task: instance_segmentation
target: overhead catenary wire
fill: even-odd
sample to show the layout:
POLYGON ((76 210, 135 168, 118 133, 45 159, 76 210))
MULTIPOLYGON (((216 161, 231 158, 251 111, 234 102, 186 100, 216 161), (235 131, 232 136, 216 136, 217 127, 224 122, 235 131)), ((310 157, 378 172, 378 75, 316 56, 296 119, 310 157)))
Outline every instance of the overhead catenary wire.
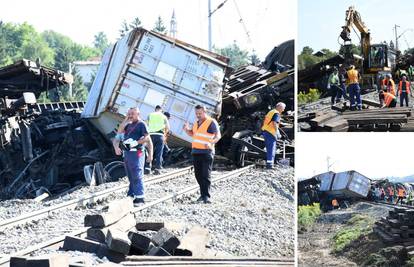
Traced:
POLYGON ((236 10, 239 16, 239 21, 242 25, 244 30, 247 37, 247 40, 250 45, 252 43, 251 39, 250 34, 243 19, 239 8, 237 4, 236 0, 233 0, 233 2, 236 8, 236 10))

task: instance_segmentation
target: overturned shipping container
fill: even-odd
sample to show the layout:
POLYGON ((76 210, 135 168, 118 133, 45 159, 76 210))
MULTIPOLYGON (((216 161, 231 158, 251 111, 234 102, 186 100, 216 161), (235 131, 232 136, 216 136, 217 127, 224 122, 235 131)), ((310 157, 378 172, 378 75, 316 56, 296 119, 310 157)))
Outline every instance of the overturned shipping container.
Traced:
POLYGON ((350 171, 342 172, 332 175, 331 172, 324 176, 326 178, 321 181, 325 181, 324 186, 321 185, 320 191, 325 191, 328 195, 339 198, 366 198, 370 189, 371 180, 367 177, 356 171, 352 170, 350 171))
POLYGON ((137 28, 121 39, 106 51, 90 92, 82 117, 87 118, 103 133, 109 138, 113 136, 119 124, 130 107, 139 107, 141 114, 141 118, 145 120, 149 113, 153 112, 156 105, 160 105, 164 111, 168 111, 171 115, 170 121, 172 136, 169 140, 171 145, 190 146, 191 139, 182 129, 185 122, 191 122, 195 121, 194 107, 199 104, 204 105, 212 116, 219 116, 221 112, 223 82, 227 67, 228 59, 221 56, 166 36, 140 28, 137 28))

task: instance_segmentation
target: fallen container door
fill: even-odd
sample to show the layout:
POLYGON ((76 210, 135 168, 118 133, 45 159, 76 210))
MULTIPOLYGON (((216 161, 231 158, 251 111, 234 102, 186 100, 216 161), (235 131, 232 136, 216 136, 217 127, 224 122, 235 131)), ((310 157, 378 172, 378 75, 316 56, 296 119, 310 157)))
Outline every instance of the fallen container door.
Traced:
MULTIPOLYGON (((215 116, 220 115, 221 100, 224 76, 227 65, 199 49, 181 43, 176 43, 171 39, 158 34, 141 29, 137 29, 118 42, 119 52, 112 53, 112 58, 108 68, 113 69, 118 77, 116 82, 112 75, 106 75, 108 80, 103 85, 98 83, 91 90, 96 90, 95 95, 101 94, 100 102, 92 99, 98 112, 89 117, 96 117, 92 122, 107 135, 114 129, 130 107, 139 107, 141 118, 146 120, 149 114, 154 111, 155 106, 159 105, 171 114, 170 122, 173 140, 178 141, 179 145, 190 145, 191 139, 182 129, 186 121, 191 123, 195 121, 194 107, 200 104, 206 107, 210 115, 215 116), (124 44, 129 44, 128 54, 124 50, 124 44), (118 62, 111 67, 113 60, 118 62), (123 64, 121 73, 118 67, 123 64), (106 92, 100 92, 99 87, 106 92), (124 42, 127 37, 128 42, 124 42)), ((98 72, 107 72, 103 66, 98 72)), ((83 117, 88 117, 86 113, 83 117)))

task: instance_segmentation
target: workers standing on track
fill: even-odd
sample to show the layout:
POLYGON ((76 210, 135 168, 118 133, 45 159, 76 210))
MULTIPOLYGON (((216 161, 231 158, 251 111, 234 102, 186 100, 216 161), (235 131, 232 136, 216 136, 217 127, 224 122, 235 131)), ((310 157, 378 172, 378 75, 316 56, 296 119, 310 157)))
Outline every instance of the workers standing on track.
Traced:
POLYGON ((280 122, 282 112, 285 110, 286 104, 279 102, 274 109, 270 110, 266 115, 264 119, 262 128, 261 129, 264 137, 266 149, 266 168, 272 169, 275 159, 276 152, 277 138, 279 134, 279 130, 278 130, 280 122))
POLYGON ((141 120, 139 116, 139 110, 136 108, 130 108, 127 113, 126 117, 123 122, 119 126, 117 136, 114 138, 113 143, 116 155, 120 155, 123 153, 126 172, 130 183, 127 195, 133 198, 134 204, 144 203, 144 192, 143 173, 145 157, 144 144, 149 142, 149 137, 147 127, 144 121, 141 120), (120 147, 120 143, 122 147, 122 151, 120 147))
POLYGON ((381 186, 380 189, 380 200, 384 201, 385 199, 385 192, 383 188, 381 186))
POLYGON ((195 176, 200 188, 200 196, 197 201, 206 203, 211 203, 210 196, 211 173, 215 151, 214 145, 220 140, 221 136, 220 130, 216 120, 207 115, 205 106, 197 105, 195 108, 195 114, 197 119, 194 123, 191 130, 187 121, 184 125, 183 128, 188 135, 193 137, 192 146, 192 152, 195 176))
POLYGON ((388 186, 389 199, 388 199, 390 203, 393 203, 394 199, 394 189, 390 186, 389 188, 388 186))
POLYGON ((154 112, 150 113, 148 116, 148 128, 149 132, 154 148, 154 162, 153 166, 154 170, 154 174, 160 174, 162 167, 162 158, 164 146, 164 132, 169 130, 169 123, 167 118, 162 112, 161 106, 157 105, 154 112))
POLYGON ((409 205, 413 205, 413 191, 410 191, 407 195, 407 204, 409 205))
POLYGON ((396 107, 397 103, 397 98, 396 96, 392 94, 387 92, 381 91, 379 95, 380 99, 383 104, 382 108, 386 107, 388 108, 392 108, 396 107))
POLYGON ((347 73, 347 77, 350 100, 350 104, 351 110, 356 110, 354 109, 358 108, 358 110, 362 110, 361 89, 359 83, 360 76, 358 72, 355 68, 355 66, 351 65, 348 70, 347 73))
POLYGON ((404 189, 400 187, 397 192, 398 192, 398 198, 396 202, 396 206, 400 200, 401 205, 403 204, 404 194, 405 196, 405 191, 404 189))
POLYGON ((410 89, 410 82, 405 78, 407 78, 406 75, 403 75, 399 84, 397 96, 400 95, 400 107, 403 107, 403 103, 405 99, 406 105, 408 108, 409 98, 408 94, 410 94, 412 98, 413 95, 410 89))
POLYGON ((395 83, 392 78, 391 74, 386 74, 385 80, 384 78, 382 82, 383 90, 386 92, 390 93, 394 95, 396 95, 395 84, 395 83))
POLYGON ((330 75, 328 79, 328 84, 327 88, 328 88, 331 95, 331 103, 332 107, 335 103, 341 102, 340 101, 342 97, 342 89, 340 86, 340 81, 338 73, 338 69, 335 67, 333 72, 330 75))

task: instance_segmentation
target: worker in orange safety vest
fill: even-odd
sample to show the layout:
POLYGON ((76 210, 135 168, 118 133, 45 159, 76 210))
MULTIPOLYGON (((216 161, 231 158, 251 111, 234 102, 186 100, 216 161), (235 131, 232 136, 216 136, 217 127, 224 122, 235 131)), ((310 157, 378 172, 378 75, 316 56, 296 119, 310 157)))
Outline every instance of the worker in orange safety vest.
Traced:
POLYGON ((400 200, 401 205, 404 203, 402 202, 404 198, 405 194, 405 190, 404 189, 400 187, 397 192, 398 192, 398 198, 396 204, 397 205, 400 200))
POLYGON ((413 95, 410 89, 410 83, 407 79, 405 75, 403 75, 401 80, 399 83, 397 95, 397 97, 399 93, 400 97, 400 107, 403 107, 404 101, 406 102, 406 105, 408 108, 409 98, 408 94, 410 94, 412 98, 413 95))
POLYGON ((382 108, 388 107, 386 108, 392 108, 396 107, 397 102, 396 98, 397 99, 395 95, 392 94, 387 92, 381 91, 379 95, 380 99, 382 102, 383 103, 382 108))

